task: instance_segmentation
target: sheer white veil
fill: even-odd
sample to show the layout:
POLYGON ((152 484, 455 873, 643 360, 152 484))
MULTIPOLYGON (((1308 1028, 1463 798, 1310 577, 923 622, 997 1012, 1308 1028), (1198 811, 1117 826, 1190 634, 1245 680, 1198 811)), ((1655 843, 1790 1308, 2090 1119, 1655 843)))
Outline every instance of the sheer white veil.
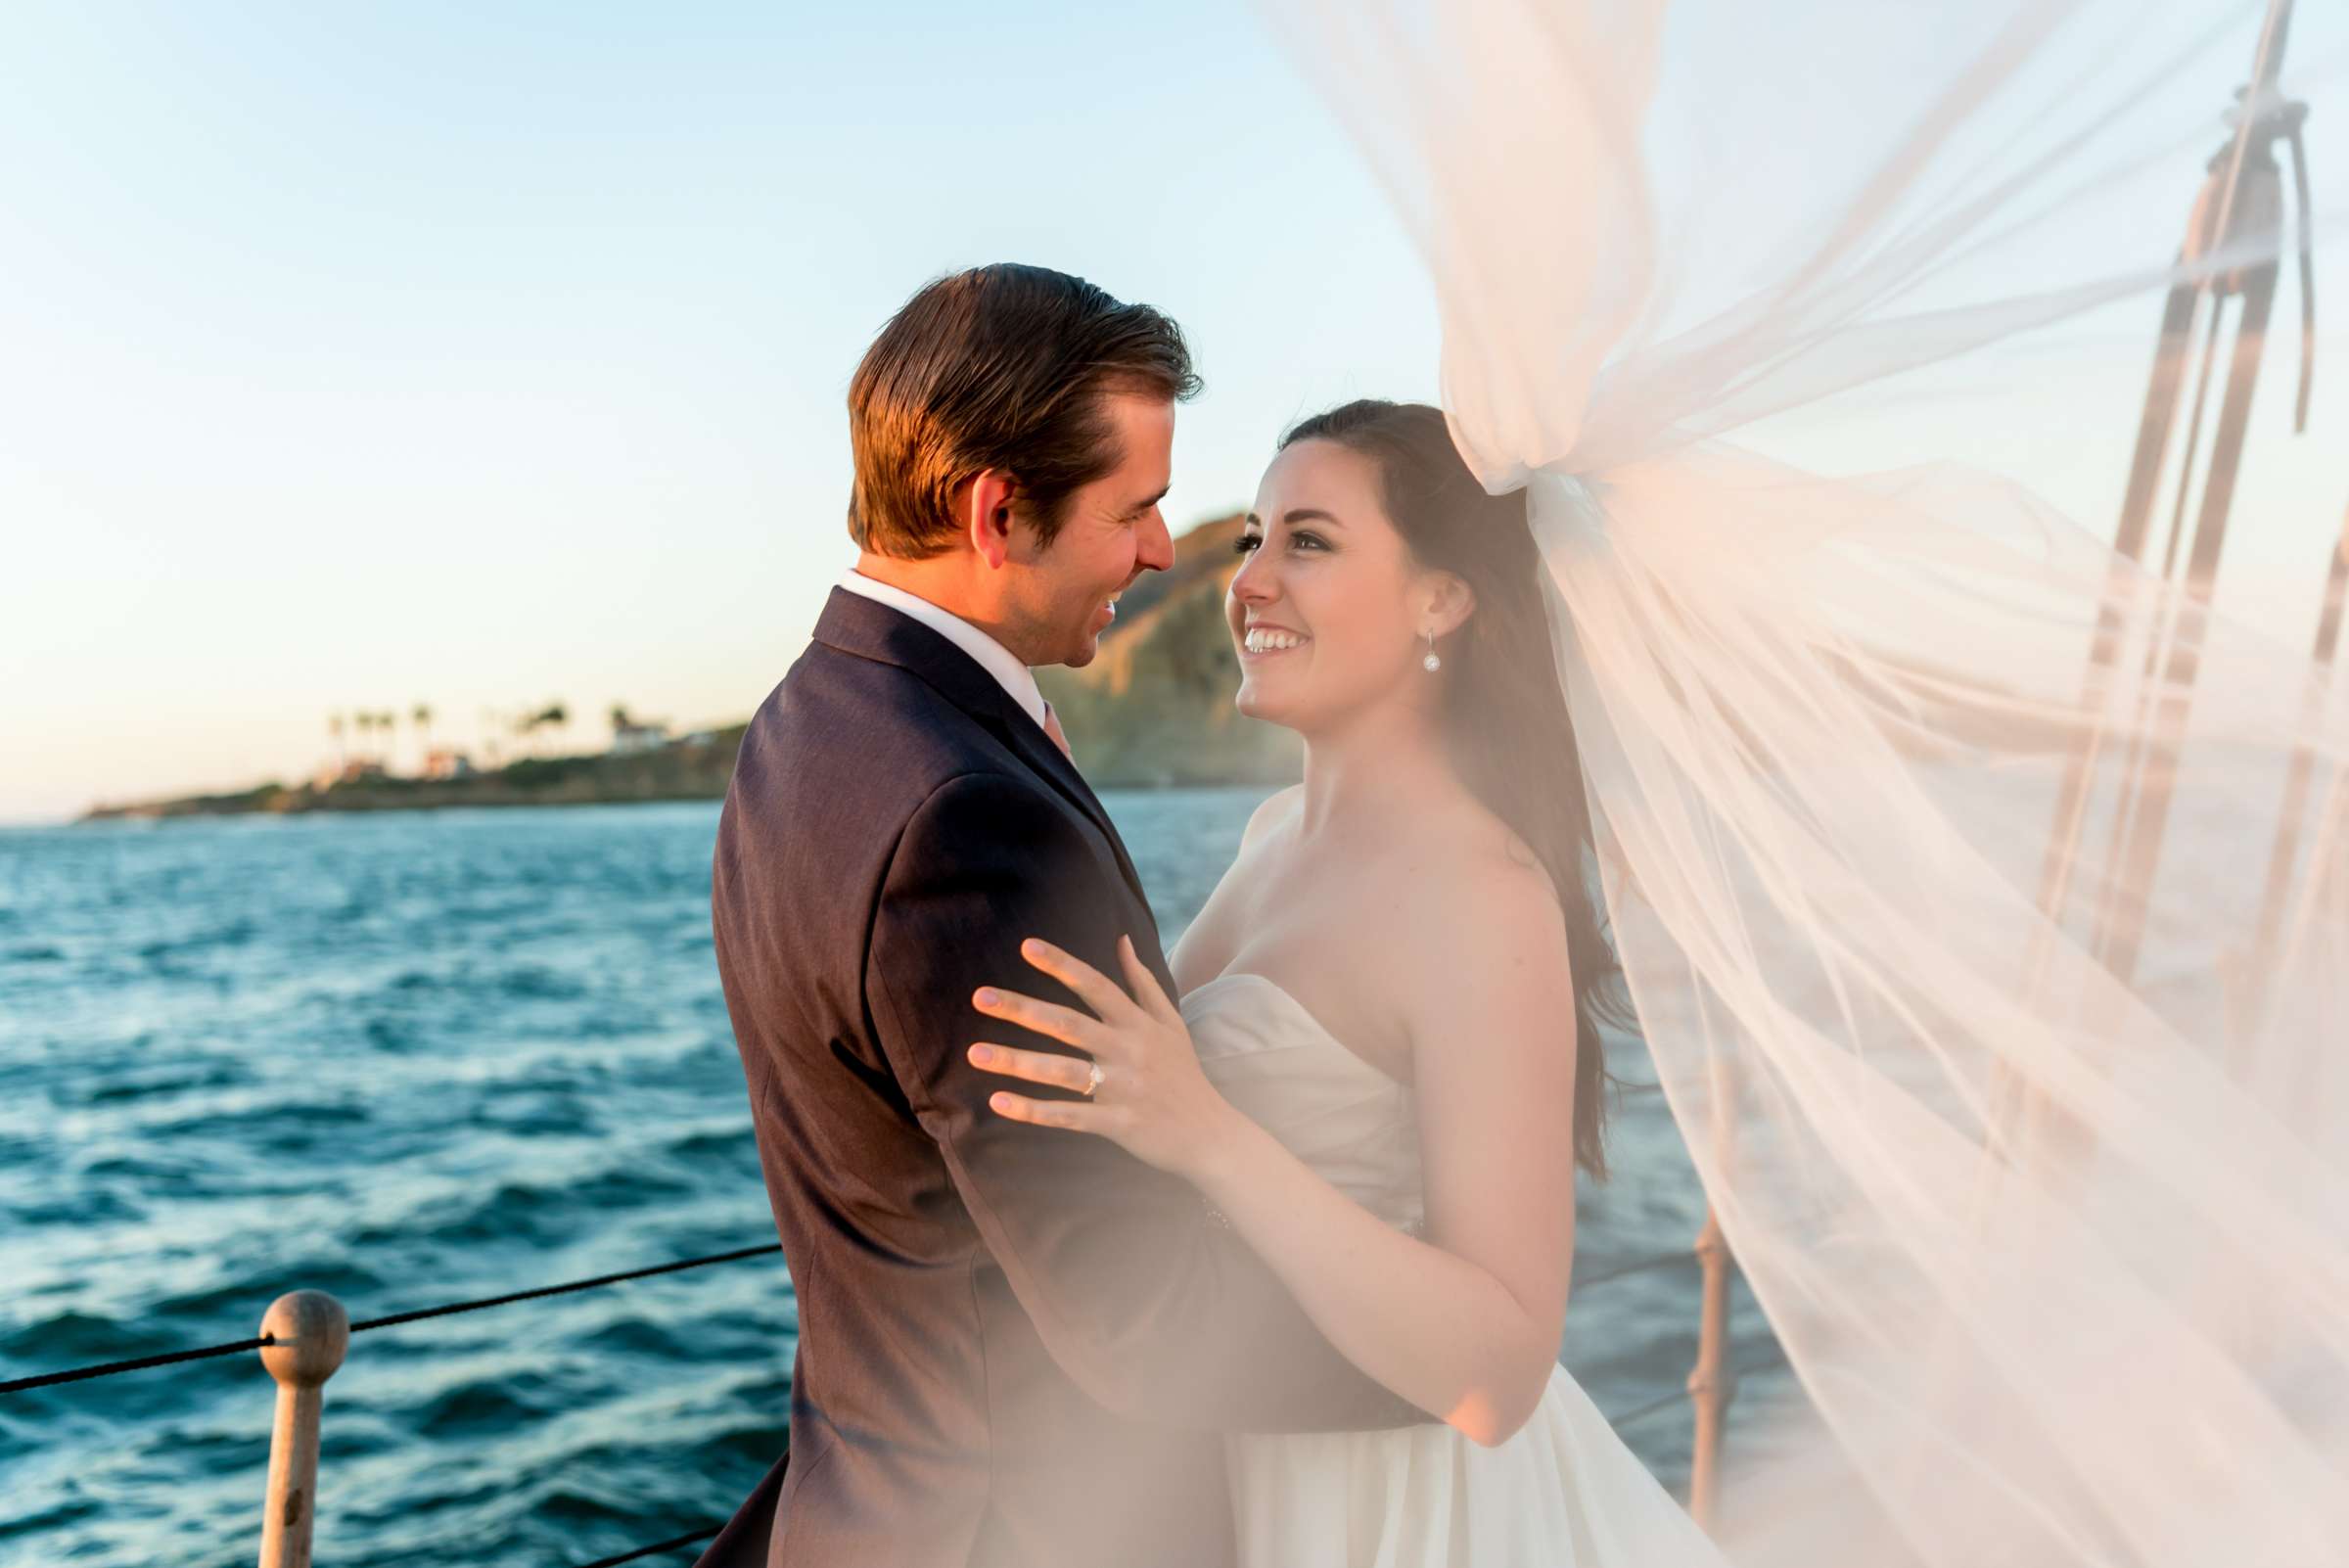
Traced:
POLYGON ((2177 260, 2178 154, 2219 143, 2214 102, 2163 90, 2220 49, 2239 81, 2263 23, 2252 7, 2164 31, 2150 4, 2053 4, 1592 0, 1281 0, 1274 24, 1363 146, 1429 264, 1444 321, 1444 399, 1457 445, 1491 490, 1527 486, 1600 851, 1608 914, 1648 1047, 1711 1201, 1825 1435, 1754 1447, 1780 1461, 1730 1486, 1722 1533, 1740 1562, 2326 1566, 2349 1562, 2349 724, 2307 653, 2213 616, 2187 580, 2134 563, 2010 483, 1968 469, 1955 429, 1945 466, 1822 478, 1726 441, 1752 422, 2116 300, 2239 267, 2280 244, 2273 224, 2177 260), (2264 926, 2265 870, 2296 757, 2315 803, 2264 926))

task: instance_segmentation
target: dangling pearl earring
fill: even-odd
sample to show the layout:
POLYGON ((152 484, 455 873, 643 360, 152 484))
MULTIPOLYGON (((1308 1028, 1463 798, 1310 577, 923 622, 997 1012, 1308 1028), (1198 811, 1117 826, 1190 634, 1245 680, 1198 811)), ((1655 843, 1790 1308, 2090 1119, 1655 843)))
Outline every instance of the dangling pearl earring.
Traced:
POLYGON ((1424 669, 1432 674, 1442 669, 1442 660, 1434 650, 1432 630, 1427 630, 1422 632, 1427 642, 1427 651, 1421 663, 1424 669))

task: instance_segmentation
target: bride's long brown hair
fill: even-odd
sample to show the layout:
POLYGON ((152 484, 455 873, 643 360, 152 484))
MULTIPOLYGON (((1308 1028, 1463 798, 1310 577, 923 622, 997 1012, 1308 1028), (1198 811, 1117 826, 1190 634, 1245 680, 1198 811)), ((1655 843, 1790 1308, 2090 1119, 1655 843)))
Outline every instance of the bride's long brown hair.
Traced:
POLYGON ((1387 514, 1419 566, 1455 575, 1473 591, 1475 606, 1466 623, 1437 644, 1446 676, 1443 715, 1448 751, 1465 786, 1523 842, 1551 880, 1564 916, 1575 996, 1574 1149, 1580 1167, 1603 1178, 1607 1075, 1598 1023, 1632 1024, 1617 963, 1589 892, 1591 829, 1576 737, 1557 674, 1548 615, 1541 590, 1543 566, 1529 527, 1524 490, 1488 494, 1460 457, 1440 408, 1363 398, 1308 418, 1286 432, 1280 448, 1304 439, 1331 440, 1377 463, 1387 514))

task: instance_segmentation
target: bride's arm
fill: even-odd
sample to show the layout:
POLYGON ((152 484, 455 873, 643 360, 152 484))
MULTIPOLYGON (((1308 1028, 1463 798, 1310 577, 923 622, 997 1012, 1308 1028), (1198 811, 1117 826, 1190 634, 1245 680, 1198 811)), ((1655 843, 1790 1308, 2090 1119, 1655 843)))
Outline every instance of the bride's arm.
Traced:
POLYGON ((1244 1117, 1234 1151, 1186 1174, 1263 1258, 1336 1349, 1379 1383, 1485 1445, 1513 1435, 1533 1413, 1559 1355, 1573 1242, 1573 1001, 1561 932, 1553 949, 1532 942, 1512 952, 1442 950, 1417 969, 1411 1033, 1427 1218, 1425 1240, 1399 1231, 1359 1206, 1244 1117))
MULTIPOLYGON (((1561 920, 1544 888, 1529 877, 1521 887, 1480 889, 1473 907, 1415 906, 1407 974, 1400 975, 1413 1045, 1428 1222, 1426 1240, 1399 1231, 1353 1202, 1219 1096, 1200 1072, 1179 1017, 1137 962, 1126 966, 1138 1002, 1062 953, 1031 949, 1031 960, 1074 990, 1102 1019, 1002 992, 979 1009, 1086 1049, 1102 1065, 1103 1086, 1095 1103, 996 1094, 995 1109, 1014 1118, 1109 1136, 1142 1159, 1189 1178, 1268 1265, 1333 1345, 1372 1378, 1481 1443, 1499 1443, 1522 1426, 1538 1403, 1559 1350, 1573 1240, 1573 998, 1561 920)), ((981 1046, 973 1061, 991 1071, 1082 1090, 1088 1070, 1068 1058, 981 1046)))

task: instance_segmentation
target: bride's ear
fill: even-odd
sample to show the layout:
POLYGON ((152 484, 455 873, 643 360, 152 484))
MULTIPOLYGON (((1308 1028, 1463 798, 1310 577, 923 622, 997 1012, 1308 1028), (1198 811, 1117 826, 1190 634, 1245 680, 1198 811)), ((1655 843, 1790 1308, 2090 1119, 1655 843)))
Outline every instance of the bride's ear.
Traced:
POLYGON ((1424 612, 1425 622, 1439 638, 1454 631, 1468 620, 1475 610, 1475 593, 1462 578, 1449 572, 1431 573, 1429 598, 1424 612))

